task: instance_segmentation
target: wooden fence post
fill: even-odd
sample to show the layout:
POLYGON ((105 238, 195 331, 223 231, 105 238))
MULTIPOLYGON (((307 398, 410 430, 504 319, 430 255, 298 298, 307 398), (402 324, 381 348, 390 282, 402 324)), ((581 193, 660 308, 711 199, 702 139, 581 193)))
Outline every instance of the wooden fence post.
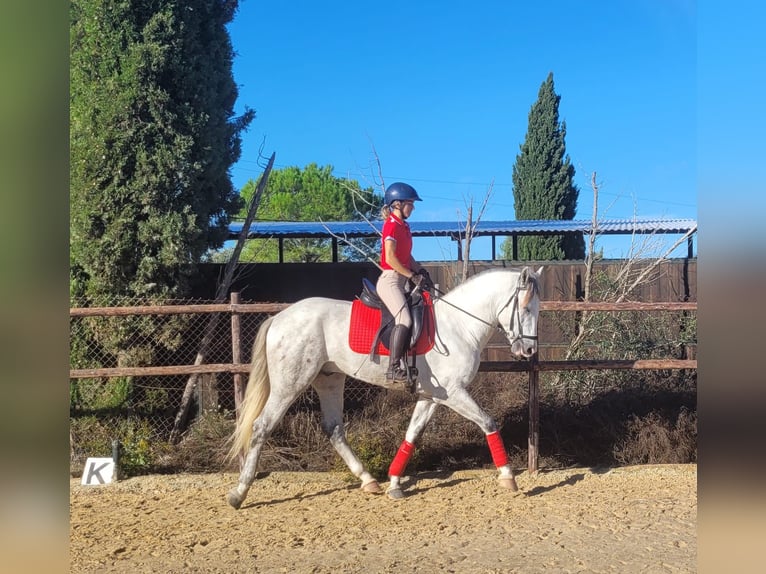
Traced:
MULTIPOLYGON (((233 364, 238 365, 242 363, 241 356, 241 314, 235 310, 231 313, 232 362, 233 364)), ((242 373, 236 371, 233 375, 234 386, 235 420, 239 421, 241 406, 244 399, 244 386, 242 373)), ((233 291, 230 295, 230 301, 232 305, 238 305, 240 302, 240 293, 233 291)), ((244 457, 241 453, 239 456, 239 466, 241 471, 244 464, 244 457)))
MULTIPOLYGON (((241 356, 241 314, 236 311, 232 311, 231 318, 232 356, 232 363, 238 365, 242 363, 241 356)), ((241 406, 244 399, 244 390, 242 373, 236 371, 233 375, 234 385, 235 411, 238 419, 241 406)), ((232 305, 238 305, 240 302, 240 295, 237 291, 230 294, 230 301, 232 305)))
POLYGON ((528 472, 532 475, 536 474, 538 470, 538 453, 539 431, 539 372, 538 355, 534 354, 530 359, 528 404, 529 412, 528 460, 528 472))

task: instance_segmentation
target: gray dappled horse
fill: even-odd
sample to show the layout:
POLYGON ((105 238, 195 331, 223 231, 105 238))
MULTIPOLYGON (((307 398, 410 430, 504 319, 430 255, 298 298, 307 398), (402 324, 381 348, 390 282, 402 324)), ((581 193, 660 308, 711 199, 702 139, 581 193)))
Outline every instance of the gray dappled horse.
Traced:
MULTIPOLYGON (((230 456, 246 455, 237 485, 228 492, 227 500, 235 509, 241 506, 255 478, 259 458, 264 444, 291 404, 311 385, 320 399, 323 430, 351 472, 360 479, 364 492, 382 493, 380 485, 365 468, 346 441, 343 422, 343 395, 346 376, 386 388, 386 360, 352 351, 348 343, 351 302, 314 297, 302 300, 266 320, 259 329, 253 348, 251 373, 233 437, 230 456)), ((436 343, 432 349, 415 359, 418 373, 417 400, 405 438, 389 469, 390 482, 387 492, 391 498, 403 498, 400 481, 417 439, 431 418, 437 405, 444 405, 478 425, 486 435, 493 461, 499 471, 499 484, 516 491, 517 485, 495 422, 470 396, 467 389, 478 371, 480 354, 497 327, 503 330, 514 355, 527 358, 537 352, 537 331, 540 297, 539 280, 542 267, 535 271, 525 266, 521 269, 491 269, 478 274, 433 302, 436 325, 436 343)))

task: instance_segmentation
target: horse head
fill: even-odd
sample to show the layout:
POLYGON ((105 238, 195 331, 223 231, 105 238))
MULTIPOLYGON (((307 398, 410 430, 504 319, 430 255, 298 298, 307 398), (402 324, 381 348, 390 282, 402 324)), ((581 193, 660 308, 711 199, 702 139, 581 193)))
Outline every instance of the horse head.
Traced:
POLYGON ((511 346, 511 351, 514 355, 528 358, 534 355, 538 349, 537 331, 540 302, 540 295, 539 280, 543 269, 542 265, 537 271, 533 271, 528 267, 524 267, 520 273, 512 295, 507 305, 507 311, 510 315, 506 321, 500 321, 511 346))

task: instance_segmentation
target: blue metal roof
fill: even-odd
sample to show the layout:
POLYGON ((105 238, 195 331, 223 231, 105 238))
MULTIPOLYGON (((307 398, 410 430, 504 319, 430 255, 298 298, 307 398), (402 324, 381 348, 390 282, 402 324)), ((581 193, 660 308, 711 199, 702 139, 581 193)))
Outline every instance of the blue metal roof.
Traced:
MULTIPOLYGON (((275 222, 256 221, 252 223, 247 238, 328 238, 335 236, 344 238, 361 237, 372 237, 378 235, 382 227, 382 221, 378 220, 372 222, 358 221, 328 222, 275 222)), ((591 221, 581 220, 508 220, 504 221, 481 221, 477 224, 474 236, 497 236, 554 234, 568 232, 577 232, 590 233, 592 226, 591 221)), ((684 234, 697 227, 697 221, 692 219, 604 219, 598 223, 598 233, 611 235, 636 233, 643 234, 684 234)), ((454 221, 409 221, 413 236, 441 236, 452 237, 465 234, 464 224, 454 221)), ((229 239, 237 239, 243 227, 243 222, 232 222, 229 226, 229 239)))

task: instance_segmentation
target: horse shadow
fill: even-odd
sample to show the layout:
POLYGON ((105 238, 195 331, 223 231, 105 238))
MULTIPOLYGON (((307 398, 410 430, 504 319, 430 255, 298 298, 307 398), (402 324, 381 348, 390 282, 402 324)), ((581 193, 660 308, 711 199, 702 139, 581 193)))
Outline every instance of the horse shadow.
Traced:
POLYGON ((470 477, 458 478, 453 476, 453 471, 436 471, 432 472, 420 473, 415 476, 407 476, 402 479, 401 484, 402 489, 406 489, 408 495, 412 495, 425 492, 436 489, 452 487, 464 482, 475 480, 475 477, 470 477), (423 485, 417 486, 422 480, 435 480, 439 481, 427 486, 423 485))
MULTIPOLYGON (((441 472, 433 472, 420 474, 416 476, 408 476, 403 479, 401 485, 411 495, 422 493, 435 489, 451 487, 467 481, 476 480, 475 477, 454 478, 451 471, 445 471, 441 472), (438 479, 441 481, 426 486, 417 484, 424 479, 438 479)), ((526 491, 520 491, 520 494, 527 497, 536 496, 555 490, 555 489, 573 485, 585 478, 585 474, 579 473, 571 476, 554 484, 546 486, 538 486, 526 491)), ((593 472, 598 472, 595 468, 593 472)))
POLYGON ((554 484, 546 486, 537 486, 527 491, 523 491, 523 495, 527 497, 537 496, 565 486, 571 486, 584 479, 585 475, 581 473, 579 474, 575 474, 554 484))
MULTIPOLYGON (((302 500, 315 498, 331 494, 342 491, 347 491, 358 490, 359 486, 349 485, 341 486, 324 489, 320 491, 307 493, 301 492, 294 495, 281 498, 274 498, 267 500, 261 500, 255 501, 242 505, 241 509, 253 508, 261 506, 267 506, 279 504, 292 501, 302 500)), ((270 472, 261 472, 256 474, 256 481, 269 476, 270 472)))

